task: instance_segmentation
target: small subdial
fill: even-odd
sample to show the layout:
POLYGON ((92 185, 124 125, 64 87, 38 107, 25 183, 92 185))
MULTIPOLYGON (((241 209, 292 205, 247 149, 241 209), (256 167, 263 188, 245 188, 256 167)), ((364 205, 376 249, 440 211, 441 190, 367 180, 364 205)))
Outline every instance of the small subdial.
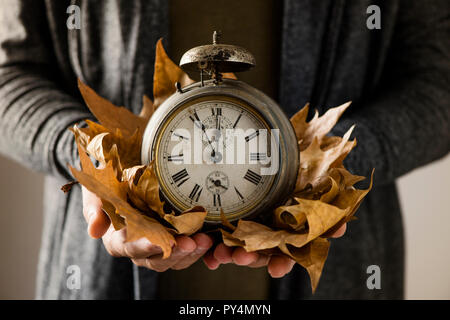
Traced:
POLYGON ((222 194, 228 190, 229 186, 229 181, 228 176, 224 173, 220 171, 213 171, 207 176, 206 180, 206 184, 207 190, 214 194, 222 194))

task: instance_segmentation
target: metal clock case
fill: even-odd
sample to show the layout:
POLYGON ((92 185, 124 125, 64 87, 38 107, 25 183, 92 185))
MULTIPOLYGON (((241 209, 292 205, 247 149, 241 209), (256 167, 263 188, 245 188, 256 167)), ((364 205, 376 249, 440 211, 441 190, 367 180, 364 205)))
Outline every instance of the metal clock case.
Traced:
POLYGON ((249 52, 241 48, 228 45, 218 45, 215 33, 213 45, 199 47, 189 50, 182 59, 182 65, 197 66, 201 73, 201 81, 178 90, 158 107, 152 116, 144 132, 141 155, 142 163, 149 163, 155 159, 155 171, 161 186, 161 191, 165 199, 175 210, 182 212, 197 204, 203 206, 209 211, 204 223, 213 224, 221 223, 220 213, 222 210, 229 221, 253 217, 269 210, 286 199, 294 188, 299 164, 299 154, 296 136, 289 120, 277 104, 265 94, 241 81, 221 78, 219 73, 245 69, 254 64, 254 60, 249 52), (213 144, 204 127, 216 126, 221 136, 223 128, 234 128, 240 120, 242 127, 266 129, 270 135, 273 129, 279 129, 278 170, 272 175, 259 175, 246 164, 224 164, 221 153, 217 151, 219 144, 213 144), (191 127, 200 123, 209 143, 201 147, 212 157, 212 163, 192 164, 188 166, 173 164, 175 159, 167 155, 172 144, 170 137, 179 128, 191 127), (213 75, 213 80, 203 80, 203 72, 213 75))

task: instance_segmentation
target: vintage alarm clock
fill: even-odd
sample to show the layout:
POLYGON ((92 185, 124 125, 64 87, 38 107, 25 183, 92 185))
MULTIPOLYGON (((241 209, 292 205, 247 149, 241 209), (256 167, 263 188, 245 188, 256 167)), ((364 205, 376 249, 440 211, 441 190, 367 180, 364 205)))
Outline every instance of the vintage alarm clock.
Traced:
POLYGON ((186 70, 198 69, 200 73, 200 81, 183 88, 177 83, 177 91, 160 105, 151 118, 144 132, 141 157, 143 163, 149 163, 154 160, 156 174, 159 181, 162 196, 171 209, 182 212, 194 206, 204 206, 208 213, 204 223, 215 224, 222 222, 221 211, 230 222, 242 218, 249 219, 268 211, 285 200, 291 193, 295 184, 299 163, 299 154, 297 140, 292 126, 288 118, 274 101, 262 92, 241 81, 222 78, 222 73, 245 71, 255 66, 255 60, 251 53, 244 48, 218 43, 218 33, 214 32, 212 44, 196 47, 189 50, 181 57, 180 66, 186 70))

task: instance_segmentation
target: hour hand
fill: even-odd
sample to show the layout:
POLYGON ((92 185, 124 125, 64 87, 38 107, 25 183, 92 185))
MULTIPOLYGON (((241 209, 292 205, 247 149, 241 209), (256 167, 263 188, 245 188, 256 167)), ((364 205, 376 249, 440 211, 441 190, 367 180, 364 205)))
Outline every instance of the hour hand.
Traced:
POLYGON ((220 187, 226 190, 228 190, 228 188, 220 184, 221 185, 217 185, 220 187))

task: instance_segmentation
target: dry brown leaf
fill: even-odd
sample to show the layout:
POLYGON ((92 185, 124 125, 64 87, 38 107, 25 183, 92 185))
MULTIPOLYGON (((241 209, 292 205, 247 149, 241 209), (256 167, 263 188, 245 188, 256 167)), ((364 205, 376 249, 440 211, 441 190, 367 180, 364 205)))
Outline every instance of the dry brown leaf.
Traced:
POLYGON ((240 247, 244 247, 245 246, 245 242, 243 241, 241 241, 235 238, 228 232, 222 229, 220 229, 221 235, 222 233, 222 238, 225 245, 231 247, 236 246, 240 247))
POLYGON ((145 95, 143 97, 143 106, 142 108, 139 116, 145 119, 146 119, 147 122, 153 114, 156 109, 155 105, 154 105, 152 100, 145 95))
POLYGON ((333 128, 344 111, 350 106, 351 102, 347 102, 340 106, 334 108, 330 108, 323 116, 319 117, 317 110, 313 118, 310 122, 306 122, 309 109, 309 103, 291 118, 291 122, 294 128, 298 141, 302 141, 299 145, 301 151, 306 149, 311 144, 314 139, 316 139, 320 142, 327 133, 333 128))
POLYGON ((118 128, 115 133, 112 135, 105 136, 107 151, 109 148, 109 146, 117 145, 117 151, 120 157, 120 161, 124 168, 128 168, 137 165, 141 164, 141 148, 142 140, 140 135, 138 131, 134 131, 136 132, 130 136, 124 136, 118 128))
MULTIPOLYGON (((119 183, 116 177, 116 169, 115 169, 112 161, 105 164, 105 168, 101 169, 96 169, 92 163, 90 159, 83 149, 81 145, 77 143, 81 166, 82 170, 87 174, 91 176, 94 176, 105 185, 105 188, 108 188, 111 192, 115 193, 118 198, 126 199, 126 188, 123 184, 119 183)), ((103 211, 104 210, 110 218, 114 228, 118 230, 122 228, 124 224, 123 218, 118 215, 113 205, 103 198, 101 198, 103 211)), ((83 186, 87 187, 83 182, 79 180, 83 186)), ((96 192, 87 188, 92 192, 96 193, 96 192)), ((70 167, 72 172, 73 167, 70 167)))
POLYGON ((369 187, 365 190, 361 190, 350 187, 346 189, 339 193, 339 194, 334 200, 331 204, 339 208, 346 209, 351 208, 349 214, 353 214, 356 208, 371 189, 373 185, 373 181, 374 169, 371 175, 371 179, 369 187))
POLYGON ((345 208, 348 212, 346 216, 334 226, 323 235, 323 237, 329 237, 336 231, 344 224, 354 219, 354 215, 361 204, 364 198, 369 192, 372 188, 373 184, 373 179, 374 171, 373 169, 371 176, 371 180, 368 188, 364 190, 355 189, 354 187, 349 187, 342 191, 338 195, 331 204, 337 207, 341 208, 345 208))
POLYGON ((307 270, 310 277, 310 280, 313 294, 316 291, 322 272, 325 262, 327 258, 330 245, 329 241, 326 239, 320 237, 315 239, 309 243, 305 247, 298 248, 291 246, 286 246, 281 248, 283 252, 289 256, 307 270))
POLYGON ((222 208, 220 208, 220 216, 223 227, 224 226, 228 228, 233 231, 236 229, 236 226, 235 226, 229 222, 222 208))
POLYGON ((191 235, 200 230, 203 225, 207 212, 204 207, 196 206, 184 212, 179 215, 169 214, 164 214, 164 219, 172 225, 176 229, 179 234, 187 235, 191 235))
POLYGON ((96 169, 87 155, 79 147, 80 155, 80 160, 82 164, 82 171, 79 171, 72 167, 70 169, 74 177, 84 186, 89 190, 108 202, 116 208, 116 212, 126 219, 127 229, 127 241, 133 241, 145 237, 152 243, 162 248, 164 259, 171 255, 172 246, 176 243, 174 237, 156 220, 145 216, 128 204, 127 199, 127 193, 128 187, 126 182, 118 182, 110 161, 104 169, 96 169))
POLYGON ((75 124, 72 128, 69 128, 69 130, 73 133, 75 137, 75 141, 79 144, 85 152, 90 141, 92 136, 86 133, 75 124))
POLYGON ((89 109, 100 122, 100 123, 111 131, 114 131, 119 128, 125 135, 130 136, 134 134, 137 129, 141 137, 147 123, 146 120, 134 114, 126 108, 116 106, 106 99, 100 96, 92 89, 80 80, 78 80, 79 89, 89 109))
POLYGON ((291 229, 297 231, 305 229, 305 222, 307 221, 306 216, 301 206, 295 205, 289 205, 287 206, 281 206, 275 209, 274 211, 275 225, 280 228, 285 229, 291 229))
POLYGON ((122 181, 124 181, 128 182, 129 188, 131 188, 133 183, 136 186, 142 174, 145 170, 146 169, 146 165, 138 165, 133 167, 129 168, 123 170, 122 175, 122 181))
POLYGON ((302 232, 289 231, 285 230, 274 230, 269 227, 253 221, 248 221, 240 220, 235 231, 231 235, 234 239, 245 242, 244 249, 249 252, 270 249, 276 247, 282 248, 288 244, 297 247, 301 247, 320 236, 340 221, 347 215, 348 210, 342 210, 336 207, 319 201, 299 199, 295 199, 299 202, 296 206, 300 209, 304 211, 308 224, 308 228, 302 232))
POLYGON ((113 160, 117 169, 120 164, 120 169, 128 168, 140 164, 141 148, 142 141, 137 129, 131 136, 124 136, 121 130, 117 129, 112 131, 101 125, 87 120, 88 126, 89 127, 80 129, 74 127, 72 132, 76 132, 75 139, 88 153, 101 163, 103 164, 108 161, 113 160), (85 146, 86 142, 84 141, 88 141, 87 146, 85 146))
MULTIPOLYGON (((308 241, 318 237, 324 233, 332 227, 337 223, 344 217, 348 215, 348 208, 340 208, 330 204, 319 201, 296 198, 295 199, 298 203, 297 205, 305 212, 306 218, 308 222, 308 241)), ((300 246, 290 242, 289 243, 297 247, 300 246)))
POLYGON ((91 138, 92 138, 97 135, 103 133, 107 132, 112 133, 116 131, 117 130, 111 130, 100 124, 92 121, 90 120, 86 120, 86 122, 88 125, 87 127, 79 129, 84 133, 86 134, 91 138))
POLYGON ((330 186, 329 190, 320 196, 320 201, 325 203, 329 203, 333 201, 335 199, 339 192, 340 191, 338 183, 331 177, 328 177, 328 181, 330 181, 330 186))
POLYGON ((110 133, 106 132, 97 135, 92 138, 88 144, 86 148, 87 153, 93 157, 98 161, 103 164, 106 164, 107 160, 106 161, 104 152, 103 143, 103 138, 110 133))
POLYGON ((340 167, 344 159, 357 142, 353 140, 352 144, 348 144, 350 136, 354 127, 351 127, 344 136, 342 140, 338 145, 328 149, 325 151, 321 150, 319 140, 314 138, 313 142, 301 153, 299 171, 295 188, 295 193, 301 192, 306 188, 308 184, 311 184, 313 188, 328 176, 327 171, 333 167, 340 167))
POLYGON ((169 258, 172 252, 172 247, 177 244, 172 234, 157 220, 141 214, 130 206, 126 209, 122 207, 121 212, 132 209, 132 211, 129 211, 126 216, 127 230, 127 242, 130 242, 138 240, 142 238, 147 238, 151 243, 160 247, 163 252, 163 259, 169 258), (132 212, 135 214, 130 214, 132 212))
POLYGON ((231 237, 237 240, 242 241, 245 245, 243 246, 246 251, 249 252, 273 248, 277 246, 284 241, 282 235, 288 231, 282 230, 274 231, 269 227, 253 221, 239 220, 236 230, 231 234, 231 237))
MULTIPOLYGON (((119 182, 116 177, 113 169, 112 162, 108 162, 104 168, 100 169, 96 169, 90 158, 88 156, 82 149, 80 145, 78 145, 78 149, 82 171, 88 175, 93 177, 104 185, 104 188, 107 188, 110 192, 114 194, 118 197, 126 200, 127 196, 127 188, 126 184, 119 182)), ((87 187, 83 181, 75 177, 83 186, 87 187)), ((79 172, 70 166, 70 170, 79 172)), ((91 192, 97 193, 96 191, 88 188, 91 192)))
POLYGON ((85 149, 86 152, 100 163, 101 166, 105 166, 107 162, 111 162, 117 178, 120 179, 122 173, 123 167, 121 163, 116 143, 111 146, 105 146, 105 137, 110 134, 106 132, 97 135, 92 138, 85 149))
POLYGON ((161 217, 163 218, 165 214, 163 207, 164 203, 160 200, 159 193, 159 184, 158 180, 154 171, 154 164, 153 162, 146 167, 144 171, 139 178, 137 184, 131 184, 128 195, 133 204, 146 213, 150 209, 155 212, 161 217))
POLYGON ((125 227, 126 226, 124 218, 119 215, 116 211, 115 207, 109 202, 103 199, 102 200, 102 207, 103 209, 110 219, 113 226, 115 230, 119 230, 125 227))
POLYGON ((180 83, 181 87, 184 87, 195 82, 195 81, 189 78, 189 76, 168 57, 162 45, 162 39, 159 39, 156 46, 156 55, 154 69, 154 83, 153 87, 154 103, 155 110, 165 100, 176 91, 175 85, 176 81, 180 83))
POLYGON ((366 179, 365 177, 351 174, 349 171, 344 168, 332 168, 329 172, 330 177, 336 181, 339 186, 340 191, 345 189, 345 188, 353 186, 356 183, 366 179))

